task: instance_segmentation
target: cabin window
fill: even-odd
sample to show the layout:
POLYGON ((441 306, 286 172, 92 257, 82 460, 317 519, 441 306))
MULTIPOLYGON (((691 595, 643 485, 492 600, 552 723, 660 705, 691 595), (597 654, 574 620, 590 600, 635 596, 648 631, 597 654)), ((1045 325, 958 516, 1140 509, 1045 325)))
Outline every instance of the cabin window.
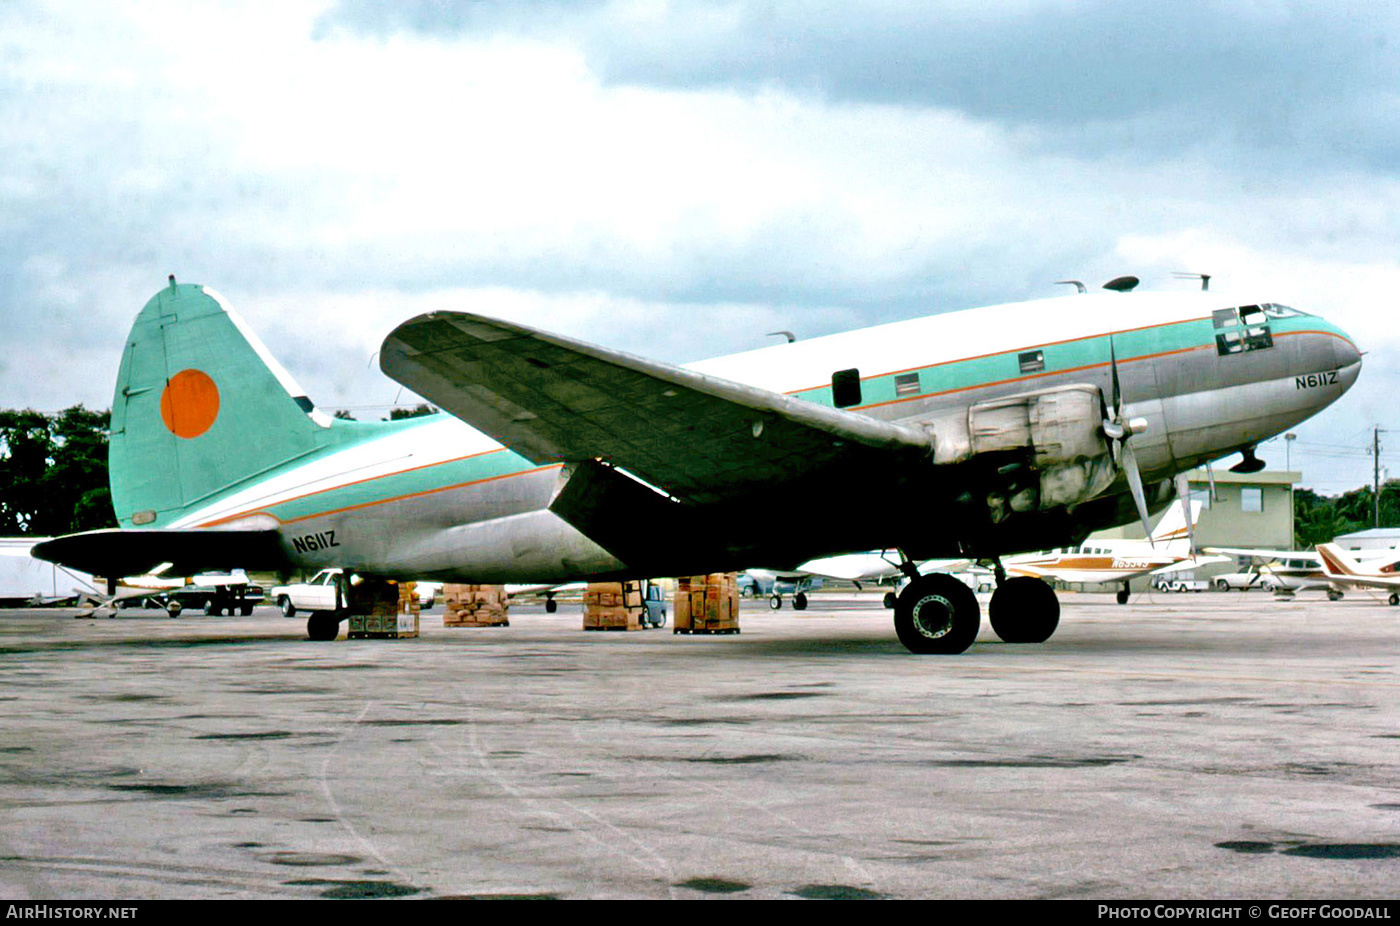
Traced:
POLYGON ((921 392, 921 385, 919 372, 904 374, 895 376, 895 393, 897 397, 916 395, 921 392))
POLYGON ((853 368, 834 372, 832 376, 832 389, 833 403, 838 409, 861 404, 862 394, 860 377, 858 369, 853 368))
POLYGON ((1243 307, 1217 310, 1213 311, 1213 325, 1216 330, 1217 352, 1222 356, 1269 348, 1273 346, 1268 313, 1257 304, 1243 307))
POLYGON ((1038 350, 1019 353, 1018 357, 1021 374, 1037 373, 1045 370, 1045 365, 1043 351, 1038 350))
POLYGON ((1241 489, 1241 510, 1245 512, 1262 512, 1262 488, 1257 488, 1245 487, 1241 489))

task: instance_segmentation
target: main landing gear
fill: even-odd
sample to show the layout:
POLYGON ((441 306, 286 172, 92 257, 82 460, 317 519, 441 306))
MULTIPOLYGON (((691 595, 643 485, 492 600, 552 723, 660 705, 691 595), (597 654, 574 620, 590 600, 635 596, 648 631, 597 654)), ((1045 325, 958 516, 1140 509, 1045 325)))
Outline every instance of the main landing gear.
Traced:
MULTIPOLYGON (((964 583, 951 575, 938 573, 923 576, 911 562, 900 564, 910 581, 894 602, 894 623, 899 640, 911 651, 920 654, 956 654, 965 651, 976 639, 980 626, 980 606, 973 591, 964 583)), ((1030 577, 1008 578, 999 561, 995 565, 997 586, 989 604, 989 619, 995 633, 1006 643, 1040 643, 1049 639, 1057 629, 1060 610, 1058 599, 1052 588, 1041 579, 1030 577)))

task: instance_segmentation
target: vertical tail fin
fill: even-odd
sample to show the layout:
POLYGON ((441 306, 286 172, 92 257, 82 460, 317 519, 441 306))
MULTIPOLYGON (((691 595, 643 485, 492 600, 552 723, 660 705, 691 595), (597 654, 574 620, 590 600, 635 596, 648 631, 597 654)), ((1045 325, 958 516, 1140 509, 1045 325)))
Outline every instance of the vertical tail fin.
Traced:
MULTIPOLYGON (((1171 555, 1188 556, 1191 552, 1191 540, 1183 504, 1174 503, 1168 507, 1150 536, 1155 548, 1171 555)), ((1203 504, 1199 501, 1193 500, 1189 502, 1192 526, 1198 519, 1203 504)))
POLYGON ((172 276, 170 285, 151 298, 136 318, 124 350, 113 402, 109 470, 114 507, 122 526, 165 526, 221 491, 321 447, 330 424, 236 314, 214 293, 201 286, 176 284, 172 276))
POLYGON ((1315 548, 1321 558, 1324 573, 1330 577, 1341 576, 1354 576, 1360 572, 1359 564, 1333 543, 1317 544, 1315 548))

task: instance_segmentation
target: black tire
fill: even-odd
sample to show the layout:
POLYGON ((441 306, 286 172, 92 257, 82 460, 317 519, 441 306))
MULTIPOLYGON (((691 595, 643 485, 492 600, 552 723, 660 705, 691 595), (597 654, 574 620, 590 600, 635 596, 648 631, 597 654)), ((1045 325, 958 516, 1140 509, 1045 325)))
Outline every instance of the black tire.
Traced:
POLYGON ((887 592, 883 597, 882 601, 884 608, 892 610, 896 607, 897 597, 894 592, 887 592))
POLYGON ((912 581, 897 598, 894 619, 896 632, 901 642, 912 652, 919 654, 956 654, 964 652, 975 640, 980 626, 980 607, 973 592, 966 584, 948 574, 936 573, 912 581))
POLYGON ((793 606, 794 610, 802 611, 806 609, 808 605, 808 599, 805 593, 801 592, 797 592, 793 598, 793 606))
POLYGON ((250 603, 245 603, 240 606, 239 611, 240 615, 245 617, 252 616, 254 605, 250 603))
POLYGON ((1327 593, 1328 600, 1335 601, 1341 600, 1344 596, 1344 593, 1336 589, 1329 589, 1327 593))
POLYGON ((289 618, 294 617, 297 612, 296 608, 291 601, 289 596, 284 595, 278 597, 278 605, 284 617, 289 618))
POLYGON ((1060 615, 1060 606, 1057 595, 1049 585, 1038 578, 1022 576, 1010 578, 999 584, 989 603, 988 614, 993 631, 1006 643, 1042 643, 1049 639, 1057 628, 1060 615))
POLYGON ((173 619, 179 617, 183 609, 182 604, 177 600, 172 600, 167 604, 165 609, 169 617, 173 619))
POLYGON ((203 607, 204 613, 208 616, 220 616, 222 609, 217 606, 215 600, 211 598, 205 600, 203 607))
POLYGON ((774 594, 769 599, 769 605, 771 610, 778 610, 782 608, 782 599, 780 595, 774 594))
POLYGON ((1129 590, 1125 589, 1120 589, 1116 595, 1116 600, 1119 605, 1124 605, 1128 603, 1130 596, 1129 590))
POLYGON ((554 599, 548 598, 545 602, 545 609, 546 613, 553 613, 557 612, 558 604, 554 599))
POLYGON ((1390 606, 1395 606, 1400 605, 1400 593, 1392 592, 1387 599, 1390 606))
POLYGON ((307 621, 307 633, 310 640, 323 642, 335 640, 339 633, 340 618, 335 612, 323 611, 315 611, 310 614, 307 621))

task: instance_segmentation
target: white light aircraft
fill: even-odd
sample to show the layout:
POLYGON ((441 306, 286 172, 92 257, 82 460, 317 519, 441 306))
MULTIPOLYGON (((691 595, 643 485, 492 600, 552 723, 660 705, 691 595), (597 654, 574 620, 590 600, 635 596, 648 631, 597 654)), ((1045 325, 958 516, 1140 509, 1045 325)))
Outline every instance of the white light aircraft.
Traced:
POLYGON ((1316 545, 1317 552, 1321 558, 1324 572, 1329 582, 1343 586, 1389 590, 1388 601, 1391 606, 1400 605, 1400 552, 1391 550, 1364 561, 1359 561, 1333 542, 1316 545))
MULTIPOLYGON (((1107 291, 946 313, 769 347, 680 368, 474 313, 438 310, 403 322, 382 343, 383 372, 448 413, 394 422, 339 421, 321 412, 219 295, 172 279, 141 310, 127 339, 114 397, 109 472, 120 529, 64 536, 36 546, 34 555, 102 575, 141 574, 166 561, 178 575, 232 568, 291 572, 337 566, 381 578, 498 584, 549 583, 736 571, 758 562, 789 569, 809 560, 863 550, 893 549, 909 582, 893 609, 896 634, 915 653, 958 653, 973 644, 982 612, 973 591, 951 574, 920 574, 916 563, 941 557, 991 561, 1027 551, 1078 545, 1093 531, 1141 519, 1171 502, 1174 475, 1238 451, 1255 464, 1254 447, 1336 402, 1360 374, 1361 354, 1345 332, 1322 318, 1269 301, 1232 299, 1214 292, 1135 293, 1120 279, 1107 291), (783 519, 754 518, 759 509, 785 511, 783 519)), ((1059 623, 1059 601, 1047 582, 1025 575, 1000 582, 988 605, 993 627, 1008 642, 1044 641, 1059 623)), ((310 637, 334 640, 341 616, 318 611, 307 622, 310 637)))
POLYGON ((1082 545, 1036 554, 1008 558, 1003 562, 1007 572, 1016 575, 1058 580, 1069 583, 1104 584, 1123 584, 1116 597, 1120 604, 1128 602, 1128 581, 1140 576, 1194 568, 1207 563, 1223 561, 1223 556, 1200 560, 1192 550, 1192 528, 1202 508, 1202 502, 1191 500, 1189 520, 1182 504, 1171 506, 1147 539, 1086 539, 1082 545))

